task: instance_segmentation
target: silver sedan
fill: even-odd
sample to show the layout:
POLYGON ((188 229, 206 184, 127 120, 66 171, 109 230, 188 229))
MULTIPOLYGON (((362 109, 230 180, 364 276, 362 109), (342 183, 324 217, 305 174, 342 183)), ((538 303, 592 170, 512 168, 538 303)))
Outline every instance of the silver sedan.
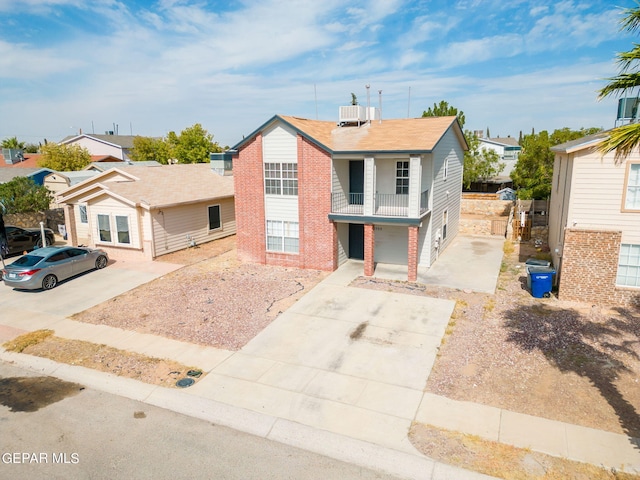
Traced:
POLYGON ((107 266, 108 256, 104 250, 81 247, 72 247, 68 246, 60 247, 53 246, 38 249, 20 257, 3 269, 2 279, 7 286, 20 289, 40 289, 49 290, 53 288, 60 282, 93 269, 101 269, 107 266))

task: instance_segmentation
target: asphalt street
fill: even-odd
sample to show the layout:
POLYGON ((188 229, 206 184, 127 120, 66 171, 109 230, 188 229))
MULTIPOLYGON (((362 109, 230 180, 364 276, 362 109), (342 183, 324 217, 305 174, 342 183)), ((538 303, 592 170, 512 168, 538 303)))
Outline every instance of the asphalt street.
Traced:
POLYGON ((298 479, 307 480, 336 478, 345 479, 391 479, 396 478, 356 466, 177 413, 49 377, 41 377, 34 373, 0 361, 0 478, 25 479, 117 479, 298 479))

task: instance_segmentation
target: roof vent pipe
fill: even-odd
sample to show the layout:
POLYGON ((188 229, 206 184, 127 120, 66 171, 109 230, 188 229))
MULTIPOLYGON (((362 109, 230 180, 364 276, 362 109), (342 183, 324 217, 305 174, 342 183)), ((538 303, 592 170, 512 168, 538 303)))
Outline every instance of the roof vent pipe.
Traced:
POLYGON ((367 108, 366 119, 368 123, 371 123, 370 103, 370 84, 366 84, 368 85, 365 85, 367 93, 367 108))

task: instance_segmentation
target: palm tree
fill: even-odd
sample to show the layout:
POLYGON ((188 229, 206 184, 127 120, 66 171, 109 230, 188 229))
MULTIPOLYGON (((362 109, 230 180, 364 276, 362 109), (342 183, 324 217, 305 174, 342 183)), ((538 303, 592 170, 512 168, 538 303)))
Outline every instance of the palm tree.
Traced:
MULTIPOLYGON (((609 83, 599 91, 599 99, 612 95, 620 96, 640 86, 640 72, 638 68, 640 60, 640 44, 634 44, 632 50, 625 52, 621 52, 616 55, 620 71, 617 76, 608 79, 609 83)), ((640 143, 640 123, 632 123, 612 129, 608 137, 599 146, 600 151, 604 154, 615 150, 615 161, 619 162, 625 159, 640 143)), ((636 33, 640 27, 640 3, 636 7, 625 9, 623 18, 620 23, 620 30, 636 33)))
POLYGON ((2 148, 15 149, 24 149, 25 146, 24 142, 19 142, 17 138, 18 137, 12 137, 10 138, 4 139, 1 144, 2 148))

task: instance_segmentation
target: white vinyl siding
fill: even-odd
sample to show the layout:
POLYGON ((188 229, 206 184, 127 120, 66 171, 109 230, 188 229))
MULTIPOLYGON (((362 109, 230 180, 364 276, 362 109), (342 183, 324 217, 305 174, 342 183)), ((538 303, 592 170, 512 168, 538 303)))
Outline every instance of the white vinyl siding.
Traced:
POLYGON ((156 210, 152 211, 152 221, 154 244, 155 248, 154 257, 183 249, 188 247, 187 236, 198 244, 225 237, 236 233, 235 211, 233 198, 215 200, 220 206, 221 228, 214 230, 209 229, 208 207, 211 206, 211 202, 164 208, 160 211, 156 210))
POLYGON ((636 245, 628 244, 622 244, 620 249, 618 269, 616 283, 619 286, 640 287, 640 244, 636 245))
POLYGON ((462 183, 463 153, 462 147, 459 143, 453 130, 449 129, 443 136, 432 154, 434 182, 430 205, 432 222, 432 240, 430 258, 437 258, 434 246, 435 234, 439 229, 441 236, 439 254, 443 251, 458 233, 460 216, 462 183), (447 210, 447 219, 446 240, 443 236, 443 223, 445 210, 447 210), (444 174, 445 164, 447 164, 447 179, 444 181, 444 174))
POLYGON ((399 226, 383 225, 381 226, 375 226, 374 235, 375 233, 375 243, 374 254, 376 262, 391 264, 406 265, 408 258, 408 228, 405 226, 399 226))
MULTIPOLYGON (((263 132, 263 161, 265 166, 269 165, 271 170, 280 172, 279 178, 274 178, 269 191, 265 182, 265 218, 275 221, 297 223, 299 219, 297 173, 297 133, 285 126, 279 124, 263 132)), ((265 167, 265 180, 267 171, 265 167)))
MULTIPOLYGON (((609 229, 622 231, 622 242, 630 244, 640 244, 640 211, 623 211, 624 207, 625 177, 627 169, 626 161, 617 165, 614 161, 613 154, 608 154, 603 157, 598 152, 587 149, 570 155, 572 161, 571 178, 571 194, 564 226, 579 228, 609 229)), ((637 162, 639 154, 635 153, 627 161, 637 162)))

